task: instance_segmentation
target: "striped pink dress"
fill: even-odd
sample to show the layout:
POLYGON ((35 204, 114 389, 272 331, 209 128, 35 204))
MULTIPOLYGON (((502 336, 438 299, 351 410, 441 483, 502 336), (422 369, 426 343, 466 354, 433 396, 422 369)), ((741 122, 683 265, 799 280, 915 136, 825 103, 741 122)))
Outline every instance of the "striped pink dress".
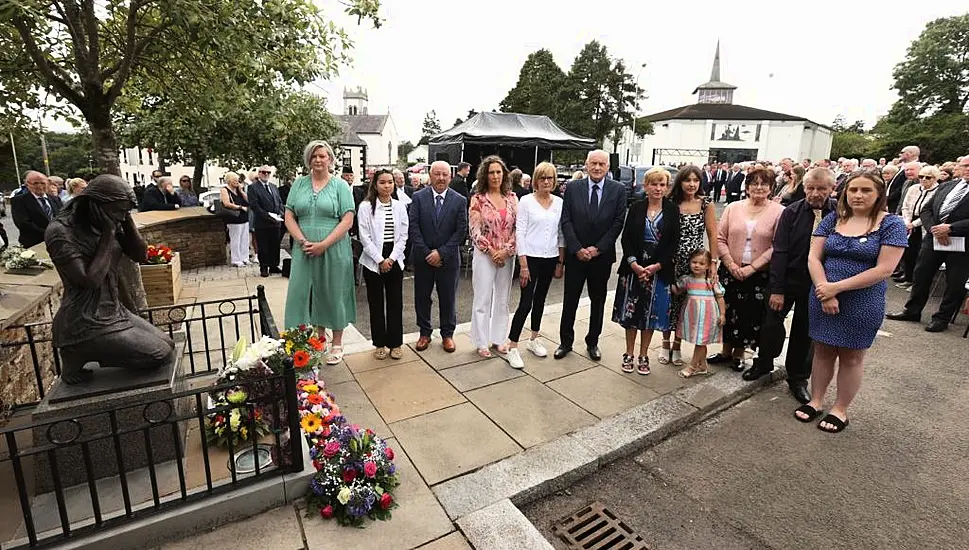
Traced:
POLYGON ((706 345, 721 342, 721 333, 718 321, 720 315, 719 306, 716 300, 716 296, 722 296, 725 290, 719 283, 713 287, 707 280, 686 275, 680 278, 676 284, 679 289, 685 290, 687 298, 683 306, 677 329, 678 335, 684 340, 694 345, 706 345))

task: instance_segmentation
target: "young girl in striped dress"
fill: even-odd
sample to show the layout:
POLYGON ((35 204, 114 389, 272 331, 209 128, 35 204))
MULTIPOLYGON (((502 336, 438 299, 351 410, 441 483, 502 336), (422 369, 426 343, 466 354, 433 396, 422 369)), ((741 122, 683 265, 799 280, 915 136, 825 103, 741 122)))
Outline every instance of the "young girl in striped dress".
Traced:
POLYGON ((701 248, 691 255, 689 261, 691 275, 681 276, 671 289, 674 294, 686 294, 687 298, 683 305, 677 328, 677 336, 694 345, 694 350, 691 364, 677 373, 684 378, 710 374, 707 363, 707 345, 721 341, 720 327, 725 323, 725 305, 723 297, 724 289, 719 283, 714 283, 712 275, 712 258, 710 252, 701 248))

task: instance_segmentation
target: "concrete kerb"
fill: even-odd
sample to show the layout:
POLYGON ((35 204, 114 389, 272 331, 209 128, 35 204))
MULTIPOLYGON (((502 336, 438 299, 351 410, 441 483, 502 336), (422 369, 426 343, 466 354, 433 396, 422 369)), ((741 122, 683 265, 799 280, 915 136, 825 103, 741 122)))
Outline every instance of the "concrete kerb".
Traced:
POLYGON ((520 506, 549 495, 566 487, 612 461, 633 454, 653 445, 723 409, 742 401, 761 389, 787 376, 783 369, 776 369, 773 373, 754 382, 745 382, 737 375, 722 373, 708 378, 690 387, 602 420, 598 423, 528 449, 518 454, 433 487, 433 491, 449 516, 460 525, 474 525, 476 538, 489 541, 500 536, 502 527, 496 524, 490 533, 486 522, 475 521, 474 514, 505 501, 520 506))
POLYGON ((476 548, 494 550, 553 549, 553 547, 511 501, 504 499, 458 520, 458 525, 469 542, 476 548))

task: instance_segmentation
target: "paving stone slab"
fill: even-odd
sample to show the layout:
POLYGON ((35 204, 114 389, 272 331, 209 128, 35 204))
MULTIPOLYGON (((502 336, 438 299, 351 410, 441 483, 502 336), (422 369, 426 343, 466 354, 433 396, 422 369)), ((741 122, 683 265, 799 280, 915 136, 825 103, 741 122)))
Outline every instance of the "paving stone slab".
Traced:
POLYGON ((308 550, 355 549, 408 550, 440 538, 454 530, 453 524, 423 481, 404 450, 392 439, 388 439, 388 443, 396 452, 395 462, 401 477, 401 484, 393 493, 400 506, 393 510, 393 518, 387 521, 368 521, 365 529, 356 529, 340 526, 335 520, 323 520, 317 517, 303 517, 303 526, 308 550))
POLYGON ((458 391, 465 392, 489 385, 525 375, 523 371, 511 368, 505 360, 498 358, 478 362, 447 369, 440 371, 441 375, 451 383, 458 391))
POLYGON ((433 490, 451 518, 456 519, 506 498, 519 502, 527 502, 564 488, 597 469, 598 459, 595 453, 575 439, 567 436, 563 436, 534 447, 476 471, 434 486, 433 490))
POLYGON ((350 381, 356 380, 347 365, 344 362, 336 365, 325 365, 321 367, 319 373, 323 380, 327 388, 350 381))
POLYGON ((700 378, 696 383, 679 390, 673 394, 679 399, 696 407, 709 412, 717 410, 726 405, 734 403, 758 390, 762 387, 771 383, 777 375, 766 376, 752 382, 743 381, 740 375, 727 368, 718 368, 716 373, 710 376, 700 378))
POLYGON ((559 360, 554 359, 553 354, 559 344, 543 337, 539 339, 548 351, 548 356, 544 358, 539 358, 526 351, 522 353, 525 366, 524 371, 539 381, 543 383, 594 367, 596 363, 574 351, 559 360))
POLYGON ((223 526, 215 530, 180 541, 164 545, 159 550, 198 550, 214 548, 235 548, 248 542, 253 547, 284 550, 294 550, 304 548, 297 517, 297 512, 292 505, 287 505, 236 523, 223 526))
POLYGON ((643 376, 636 374, 618 374, 600 365, 587 370, 549 382, 548 386, 589 412, 600 418, 611 416, 656 398, 659 394, 636 383, 628 378, 643 376))
POLYGON ((458 524, 469 540, 477 548, 495 550, 554 549, 552 545, 547 541, 535 527, 509 500, 506 499, 470 514, 458 520, 458 524))
POLYGON ((603 464, 639 450, 648 445, 661 440, 699 417, 700 411, 696 408, 671 395, 666 395, 606 419, 590 427, 581 429, 569 435, 584 447, 595 451, 603 464))
POLYGON ((456 349, 453 353, 445 352, 442 347, 442 340, 437 335, 433 337, 427 350, 420 352, 416 352, 416 343, 408 344, 419 357, 436 370, 441 370, 457 366, 486 360, 477 354, 467 334, 454 334, 456 349))
POLYGON ((419 356, 413 349, 405 345, 401 347, 402 353, 402 358, 398 360, 388 358, 383 360, 379 360, 374 357, 372 351, 361 352, 345 356, 345 360, 351 372, 356 373, 364 372, 411 362, 420 360, 419 356))
POLYGON ((327 389, 333 394, 342 413, 349 422, 371 429, 382 437, 390 437, 392 433, 358 383, 352 380, 332 386, 327 385, 327 389))
POLYGON ((440 539, 431 542, 418 548, 418 550, 472 550, 466 539, 461 533, 456 531, 440 539))
POLYGON ((597 418, 534 379, 526 376, 503 382, 468 392, 464 395, 518 442, 518 444, 527 448, 580 428, 594 423, 597 418))
POLYGON ((362 373, 356 376, 361 387, 380 413, 385 422, 390 423, 451 406, 464 402, 465 398, 434 370, 422 362, 409 363, 362 373))
POLYGON ((392 431, 428 484, 432 485, 512 455, 523 450, 517 444, 472 404, 465 403, 391 424, 392 431))

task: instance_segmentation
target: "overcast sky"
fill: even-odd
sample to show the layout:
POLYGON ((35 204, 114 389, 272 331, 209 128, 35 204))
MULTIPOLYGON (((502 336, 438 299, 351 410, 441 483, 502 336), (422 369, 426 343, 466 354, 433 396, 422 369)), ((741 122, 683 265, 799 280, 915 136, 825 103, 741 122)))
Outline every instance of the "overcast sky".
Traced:
MULTIPOLYGON (((624 59, 633 72, 646 62, 639 81, 649 97, 641 103, 640 114, 650 114, 696 102, 692 89, 709 79, 717 39, 721 41, 721 80, 737 86, 734 103, 805 117, 827 125, 840 113, 850 122, 861 119, 872 125, 896 100, 891 72, 930 20, 967 12, 965 0, 925 0, 911 5, 905 16, 889 2, 820 0, 795 2, 715 1, 646 2, 611 0, 577 3, 547 0, 382 0, 381 13, 387 21, 379 30, 339 17, 356 43, 353 66, 342 69, 337 77, 308 88, 327 97, 332 111, 343 112, 342 87, 364 86, 369 92, 369 113, 391 112, 402 140, 418 140, 425 112, 435 109, 444 130, 470 110, 494 110, 517 80, 520 67, 529 54, 541 48, 549 49, 564 72, 587 41, 595 39, 605 45, 612 56, 624 59)), ((336 0, 316 0, 330 15, 339 11, 336 0)))

